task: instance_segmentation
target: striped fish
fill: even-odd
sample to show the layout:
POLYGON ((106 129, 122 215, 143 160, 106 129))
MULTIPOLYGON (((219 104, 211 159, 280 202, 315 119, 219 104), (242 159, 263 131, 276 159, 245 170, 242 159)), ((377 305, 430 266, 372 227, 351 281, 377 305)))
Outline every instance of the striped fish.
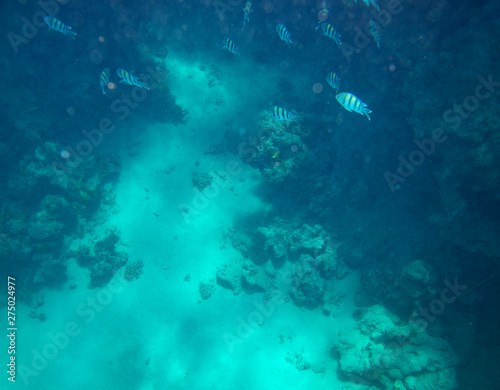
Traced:
POLYGON ((54 30, 70 36, 73 40, 74 38, 75 40, 76 32, 72 31, 72 27, 66 25, 56 18, 52 16, 48 16, 43 18, 44 21, 49 27, 50 28, 54 30))
POLYGON ((102 89, 102 93, 106 95, 105 88, 108 84, 110 75, 110 70, 111 69, 107 68, 101 72, 100 77, 100 85, 102 89))
POLYGON ((130 73, 123 69, 119 68, 116 72, 118 76, 121 80, 120 79, 120 83, 124 83, 130 85, 137 86, 143 88, 150 91, 150 87, 144 82, 139 80, 138 77, 131 75, 130 73))
POLYGON ((282 24, 278 24, 276 27, 276 30, 281 40, 282 40, 288 44, 291 44, 292 42, 290 35, 286 27, 282 24))
POLYGON ((370 3, 374 6, 377 11, 380 11, 380 7, 378 3, 374 0, 369 0, 370 3))
POLYGON ((226 37, 223 42, 223 48, 224 48, 233 53, 239 55, 241 55, 238 48, 237 47, 233 41, 228 37, 226 37))
POLYGON ((322 23, 315 28, 317 29, 321 27, 323 31, 324 35, 329 37, 333 39, 337 44, 340 47, 342 45, 342 41, 340 39, 341 36, 335 28, 331 24, 327 23, 322 23))
POLYGON ((243 32, 245 26, 247 22, 249 22, 250 19, 249 18, 251 12, 253 12, 252 5, 251 1, 247 1, 244 8, 243 7, 244 15, 243 26, 241 31, 243 32))
POLYGON ((362 115, 364 114, 370 121, 371 119, 369 115, 372 111, 367 108, 365 103, 360 99, 356 96, 350 93, 341 93, 336 95, 336 98, 343 107, 350 112, 354 111, 362 115))
POLYGON ((380 49, 380 36, 378 27, 376 23, 372 20, 370 20, 369 27, 370 32, 374 38, 378 48, 379 47, 380 49))
POLYGON ((363 0, 363 2, 369 7, 371 3, 377 11, 380 11, 380 7, 378 3, 377 4, 376 0, 363 0))
POLYGON ((297 119, 299 119, 298 115, 292 113, 281 107, 277 106, 273 106, 272 112, 273 116, 274 117, 278 119, 280 121, 287 121, 285 122, 293 121, 297 123, 298 125, 297 119))
POLYGON ((331 87, 335 89, 337 94, 339 89, 340 83, 340 79, 338 75, 334 72, 333 71, 328 73, 326 80, 331 87))

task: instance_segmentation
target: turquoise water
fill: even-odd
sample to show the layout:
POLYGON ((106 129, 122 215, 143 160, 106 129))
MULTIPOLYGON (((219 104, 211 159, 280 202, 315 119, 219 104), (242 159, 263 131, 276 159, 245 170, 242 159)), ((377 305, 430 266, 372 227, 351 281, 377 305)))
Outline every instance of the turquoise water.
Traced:
POLYGON ((2 78, 0 144, 1 209, 0 214, 0 263, 4 284, 0 310, 5 335, 0 354, 7 370, 1 388, 54 389, 360 389, 497 389, 500 342, 498 331, 500 147, 499 90, 500 6, 494 1, 288 1, 205 0, 135 1, 14 0, 2 3, 2 78))

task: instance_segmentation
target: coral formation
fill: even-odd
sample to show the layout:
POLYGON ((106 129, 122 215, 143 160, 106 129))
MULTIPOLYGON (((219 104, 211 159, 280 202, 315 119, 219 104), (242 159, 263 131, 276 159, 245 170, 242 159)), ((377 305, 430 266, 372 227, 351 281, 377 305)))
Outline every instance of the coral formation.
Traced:
POLYGON ((212 181, 213 177, 207 172, 201 173, 195 170, 192 174, 192 182, 195 187, 200 191, 201 191, 212 184, 212 181))
POLYGON ((458 358, 456 354, 444 339, 430 336, 409 325, 402 325, 398 317, 390 313, 382 305, 373 305, 364 315, 358 325, 357 329, 347 332, 340 332, 338 340, 335 344, 335 349, 340 355, 340 370, 349 377, 358 379, 377 387, 391 388, 396 381, 400 381, 409 389, 456 389, 456 383, 454 366, 458 365, 458 358))
POLYGON ((124 278, 129 281, 135 280, 139 278, 142 275, 143 271, 144 264, 142 260, 138 260, 138 261, 128 264, 125 267, 124 278))
POLYGON ((242 260, 237 260, 231 259, 228 263, 217 267, 216 275, 216 279, 217 283, 221 286, 232 290, 235 295, 238 295, 242 290, 242 260))
MULTIPOLYGON (((102 240, 92 241, 87 245, 80 245, 77 250, 70 255, 76 257, 78 264, 90 269, 90 279, 89 288, 100 287, 104 286, 112 277, 115 272, 127 263, 128 259, 127 253, 122 251, 117 251, 116 247, 119 241, 119 237, 115 230, 111 230, 102 240)), ((133 268, 137 272, 141 270, 133 268)), ((137 268, 137 263, 135 263, 137 268)))
POLYGON ((334 292, 334 280, 340 280, 347 276, 348 270, 341 260, 337 259, 336 251, 328 245, 328 236, 325 230, 319 225, 310 226, 306 224, 296 225, 276 217, 273 224, 257 228, 247 244, 243 245, 241 240, 236 237, 232 237, 233 246, 240 251, 243 256, 250 260, 233 260, 217 268, 217 284, 230 289, 237 295, 242 290, 248 293, 263 291, 270 292, 278 286, 286 291, 298 306, 305 306, 312 309, 318 306, 322 307, 325 315, 330 316, 335 312, 342 296, 334 292), (287 284, 283 285, 280 281, 280 273, 283 268, 287 269, 287 284))
POLYGON ((307 158, 308 154, 304 140, 309 133, 303 127, 295 122, 280 121, 272 116, 269 111, 263 111, 259 114, 260 120, 258 123, 260 129, 257 137, 252 138, 252 147, 247 149, 241 154, 242 160, 260 171, 265 181, 269 183, 279 183, 290 177, 294 177, 307 158))
POLYGON ((203 300, 206 300, 210 298, 214 292, 215 291, 215 287, 213 283, 211 282, 200 282, 199 285, 199 292, 203 300))

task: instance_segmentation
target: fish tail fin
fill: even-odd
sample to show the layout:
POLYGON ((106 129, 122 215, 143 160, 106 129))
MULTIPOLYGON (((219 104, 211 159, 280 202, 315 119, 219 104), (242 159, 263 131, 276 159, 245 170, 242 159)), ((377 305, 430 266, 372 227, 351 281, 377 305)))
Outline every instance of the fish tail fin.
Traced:
POLYGON ((371 112, 372 114, 372 111, 366 107, 365 106, 362 110, 363 113, 368 119, 369 120, 371 121, 371 119, 369 115, 371 112))
POLYGON ((299 122, 297 121, 301 119, 301 117, 297 112, 296 110, 294 110, 290 111, 291 115, 290 119, 298 125, 300 126, 299 122))
POLYGON ((141 81, 139 82, 140 86, 149 91, 150 89, 150 88, 146 82, 141 81))
POLYGON ((73 39, 75 39, 75 37, 77 34, 77 33, 71 30, 68 30, 67 32, 69 36, 73 39))

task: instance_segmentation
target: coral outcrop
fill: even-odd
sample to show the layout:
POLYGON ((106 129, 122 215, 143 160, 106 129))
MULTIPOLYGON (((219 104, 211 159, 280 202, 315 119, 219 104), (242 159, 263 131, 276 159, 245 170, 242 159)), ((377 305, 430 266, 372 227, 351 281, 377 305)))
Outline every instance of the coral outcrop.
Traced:
POLYGON ((90 282, 89 287, 91 288, 104 286, 112 277, 116 271, 126 264, 128 260, 128 254, 122 251, 118 251, 116 247, 119 242, 119 237, 115 230, 111 230, 103 239, 95 241, 91 240, 89 244, 85 245, 80 245, 78 249, 70 255, 76 257, 78 264, 87 268, 90 270, 90 282))
POLYGON ((265 181, 269 183, 278 183, 283 182, 286 178, 290 178, 296 176, 300 168, 308 157, 307 145, 303 142, 308 135, 308 130, 304 127, 295 122, 279 121, 276 117, 275 119, 269 111, 262 111, 259 115, 259 129, 257 137, 251 137, 251 147, 245 149, 241 154, 242 160, 260 171, 265 181))
POLYGON ((325 315, 329 316, 336 311, 336 307, 342 298, 334 289, 334 281, 347 277, 348 270, 344 263, 337 258, 336 250, 329 246, 329 240, 327 232, 319 225, 311 226, 307 224, 295 225, 287 221, 276 218, 272 224, 257 228, 246 244, 242 244, 242 240, 232 236, 233 246, 240 251, 244 259, 235 259, 217 268, 217 283, 223 287, 233 290, 234 294, 239 294, 242 290, 248 293, 261 292, 270 292, 278 287, 287 293, 297 306, 305 306, 311 309, 321 307, 325 315))
POLYGON ((458 363, 458 357, 449 344, 444 339, 437 337, 432 337, 411 325, 403 325, 398 317, 388 311, 382 305, 373 305, 364 315, 358 323, 358 327, 352 331, 341 332, 334 348, 340 356, 340 371, 353 381, 378 388, 392 389, 395 382, 399 381, 408 389, 414 390, 427 389, 456 390, 455 367, 458 363))

